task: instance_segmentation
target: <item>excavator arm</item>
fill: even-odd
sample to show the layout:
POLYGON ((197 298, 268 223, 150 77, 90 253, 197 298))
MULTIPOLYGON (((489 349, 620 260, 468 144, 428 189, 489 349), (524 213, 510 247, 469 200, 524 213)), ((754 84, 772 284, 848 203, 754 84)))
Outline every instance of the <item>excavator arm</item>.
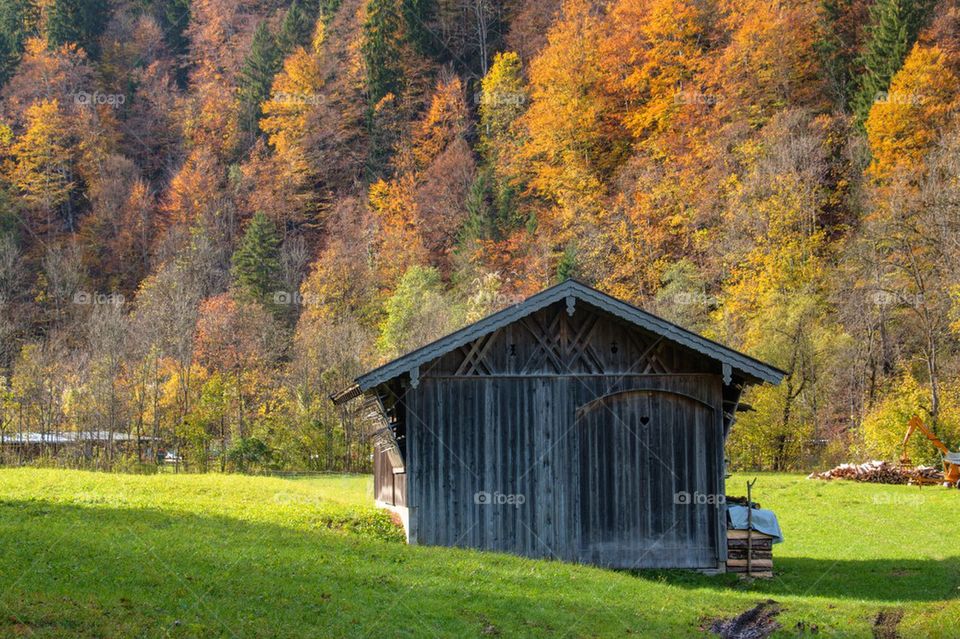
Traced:
POLYGON ((919 416, 914 414, 908 422, 908 429, 903 440, 902 446, 901 465, 908 466, 910 462, 906 447, 915 431, 920 430, 935 447, 943 454, 944 480, 945 485, 960 488, 960 453, 951 453, 947 447, 932 431, 927 428, 919 416))
POLYGON ((928 429, 919 416, 915 414, 911 418, 908 423, 908 429, 902 443, 902 448, 901 463, 909 463, 909 457, 907 453, 907 446, 911 438, 916 430, 920 430, 933 444, 940 451, 945 454, 950 454, 949 448, 932 432, 928 429))

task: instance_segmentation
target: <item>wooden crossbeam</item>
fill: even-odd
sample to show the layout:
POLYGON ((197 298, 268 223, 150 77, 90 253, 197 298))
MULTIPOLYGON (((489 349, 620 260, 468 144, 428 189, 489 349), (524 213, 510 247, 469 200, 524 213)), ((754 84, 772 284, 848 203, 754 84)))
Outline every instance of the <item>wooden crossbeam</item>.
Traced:
POLYGON ((521 321, 521 324, 528 330, 538 343, 538 349, 531 354, 524 366, 522 370, 527 370, 534 358, 542 352, 554 365, 557 373, 565 372, 564 364, 554 351, 554 345, 547 341, 548 337, 543 334, 543 328, 537 320, 533 319, 533 316, 529 316, 521 321))
POLYGON ((454 374, 458 375, 489 374, 493 373, 484 358, 494 340, 498 332, 495 332, 479 338, 473 342, 468 350, 461 348, 461 352, 465 352, 465 357, 454 374))

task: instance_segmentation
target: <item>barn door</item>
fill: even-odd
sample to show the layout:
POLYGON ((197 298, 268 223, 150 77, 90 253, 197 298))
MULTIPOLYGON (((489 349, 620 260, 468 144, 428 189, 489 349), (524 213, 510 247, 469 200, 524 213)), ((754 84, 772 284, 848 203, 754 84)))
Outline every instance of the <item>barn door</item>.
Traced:
POLYGON ((576 424, 579 442, 579 500, 581 543, 581 560, 620 568, 715 567, 717 563, 717 524, 722 505, 717 503, 717 428, 714 410, 705 404, 686 396, 662 391, 626 391, 602 397, 578 408, 576 424))

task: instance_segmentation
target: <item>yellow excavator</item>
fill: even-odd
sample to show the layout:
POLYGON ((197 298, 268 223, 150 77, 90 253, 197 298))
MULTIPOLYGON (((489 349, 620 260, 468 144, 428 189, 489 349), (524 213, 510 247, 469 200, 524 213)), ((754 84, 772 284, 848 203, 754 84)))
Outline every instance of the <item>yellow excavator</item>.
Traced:
MULTIPOLYGON (((919 416, 914 414, 908 422, 908 429, 902 442, 902 454, 900 460, 901 467, 913 466, 907 452, 907 446, 914 433, 919 430, 926 436, 941 453, 944 470, 944 484, 953 487, 960 488, 960 452, 951 452, 943 442, 927 427, 919 416)), ((937 480, 924 479, 918 476, 913 480, 917 483, 941 483, 937 480)))

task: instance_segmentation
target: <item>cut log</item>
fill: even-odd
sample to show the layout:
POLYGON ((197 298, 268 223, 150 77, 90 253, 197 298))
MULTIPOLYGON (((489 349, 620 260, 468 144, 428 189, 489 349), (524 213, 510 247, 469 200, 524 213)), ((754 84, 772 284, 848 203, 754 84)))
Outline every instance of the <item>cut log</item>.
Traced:
MULTIPOLYGON (((753 570, 760 570, 765 569, 772 570, 772 559, 752 559, 751 561, 753 570)), ((747 559, 728 559, 727 563, 727 567, 730 568, 742 567, 745 569, 747 565, 747 559)))
MULTIPOLYGON (((748 552, 746 549, 728 549, 728 559, 746 559, 748 552)), ((772 559, 772 551, 768 550, 760 550, 754 549, 750 554, 751 557, 755 559, 772 559)))
MULTIPOLYGON (((762 550, 768 551, 772 549, 772 539, 762 540, 754 539, 752 543, 752 548, 762 550)), ((729 549, 747 549, 748 545, 748 539, 729 539, 727 545, 729 549)))
POLYGON ((861 464, 843 464, 827 471, 819 473, 813 473, 807 478, 824 480, 841 479, 864 482, 890 484, 925 483, 942 481, 944 473, 940 469, 928 466, 907 467, 882 461, 875 460, 861 464))
MULTIPOLYGON (((728 539, 735 539, 733 540, 741 539, 746 540, 750 531, 746 530, 740 530, 728 529, 727 534, 728 539)), ((752 539, 755 541, 767 540, 772 541, 773 537, 754 530, 752 533, 752 539)))

